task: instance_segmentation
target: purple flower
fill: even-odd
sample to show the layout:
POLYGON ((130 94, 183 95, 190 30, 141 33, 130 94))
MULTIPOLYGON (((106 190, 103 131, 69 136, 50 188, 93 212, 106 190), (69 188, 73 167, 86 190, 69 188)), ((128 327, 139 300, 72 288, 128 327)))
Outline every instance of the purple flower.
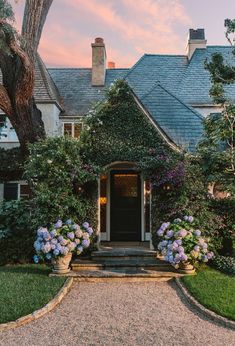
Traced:
POLYGON ((52 230, 50 233, 51 237, 53 238, 57 235, 57 231, 56 230, 52 230))
POLYGON ((56 229, 61 228, 63 224, 61 220, 58 220, 54 226, 56 229))
POLYGON ((89 228, 89 223, 88 222, 84 222, 82 226, 87 229, 89 228))
POLYGON ((57 256, 60 254, 60 251, 57 247, 53 252, 54 255, 57 256))
POLYGON ((88 226, 87 231, 89 234, 90 235, 94 234, 93 233, 93 230, 90 226, 89 228, 88 226))
POLYGON ((200 248, 197 244, 194 248, 194 251, 199 252, 200 250, 200 248))
POLYGON ((191 224, 194 220, 193 216, 189 216, 188 219, 188 220, 191 224))
POLYGON ((188 218, 188 216, 184 216, 184 220, 187 221, 188 221, 189 216, 188 218))
POLYGON ((208 260, 212 259, 214 257, 214 253, 212 252, 208 252, 207 255, 208 260))
POLYGON ((198 237, 201 235, 201 231, 197 229, 197 230, 194 231, 194 235, 198 237))
POLYGON ((174 234, 174 231, 170 230, 168 231, 167 231, 166 235, 168 238, 172 238, 174 234))
POLYGON ((178 239, 174 241, 179 245, 182 245, 182 240, 180 239, 178 239))
POLYGON ((157 232, 157 234, 159 237, 163 236, 164 232, 164 230, 160 228, 157 232))
POLYGON ((77 248, 77 252, 80 253, 84 252, 83 251, 83 247, 82 246, 78 246, 77 248))
POLYGON ((68 234, 67 232, 67 237, 72 240, 75 238, 74 232, 69 232, 68 234))
POLYGON ((186 254, 182 254, 181 257, 182 262, 183 261, 187 261, 188 257, 186 254))
POLYGON ((86 239, 85 238, 82 242, 82 246, 85 248, 88 248, 90 244, 90 240, 86 239))

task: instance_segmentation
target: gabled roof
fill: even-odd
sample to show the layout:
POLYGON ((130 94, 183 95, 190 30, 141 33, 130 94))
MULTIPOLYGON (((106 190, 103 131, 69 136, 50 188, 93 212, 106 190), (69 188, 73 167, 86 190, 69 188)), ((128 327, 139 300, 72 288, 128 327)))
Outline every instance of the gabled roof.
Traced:
POLYGON ((163 130, 167 135, 169 137, 174 140, 175 144, 188 151, 193 151, 201 138, 203 129, 202 122, 203 117, 197 112, 188 106, 161 85, 158 82, 146 95, 141 98, 142 103, 151 115, 155 121, 163 130))
MULTIPOLYGON (((213 101, 210 96, 209 93, 211 86, 210 76, 209 72, 205 68, 205 62, 206 60, 210 61, 212 55, 216 53, 220 53, 223 55, 225 62, 234 65, 235 61, 234 56, 232 53, 234 47, 228 46, 209 46, 205 49, 196 49, 190 61, 182 79, 177 94, 185 103, 193 105, 213 104, 213 101)), ((235 100, 235 84, 230 84, 232 85, 225 86, 225 90, 228 96, 233 100, 235 100)))

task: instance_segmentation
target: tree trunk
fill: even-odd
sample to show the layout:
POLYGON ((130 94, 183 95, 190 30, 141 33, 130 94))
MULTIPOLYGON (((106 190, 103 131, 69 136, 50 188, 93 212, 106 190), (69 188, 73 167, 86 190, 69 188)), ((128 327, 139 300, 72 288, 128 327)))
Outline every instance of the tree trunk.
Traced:
POLYGON ((27 144, 32 143, 40 139, 45 137, 45 131, 43 122, 41 112, 36 105, 33 94, 34 90, 35 68, 35 63, 37 51, 43 28, 48 12, 53 0, 26 0, 25 10, 22 31, 22 40, 19 40, 14 30, 6 20, 0 20, 0 66, 3 77, 3 84, 0 88, 0 107, 8 117, 17 134, 23 155, 27 154, 27 144))

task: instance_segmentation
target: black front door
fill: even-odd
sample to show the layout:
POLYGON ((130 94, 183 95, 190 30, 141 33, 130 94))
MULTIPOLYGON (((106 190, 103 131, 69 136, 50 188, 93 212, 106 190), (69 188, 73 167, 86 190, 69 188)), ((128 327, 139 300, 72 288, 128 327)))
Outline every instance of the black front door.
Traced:
POLYGON ((111 241, 141 241, 141 185, 140 174, 136 172, 132 171, 111 171, 111 203, 110 218, 111 216, 110 225, 111 241))

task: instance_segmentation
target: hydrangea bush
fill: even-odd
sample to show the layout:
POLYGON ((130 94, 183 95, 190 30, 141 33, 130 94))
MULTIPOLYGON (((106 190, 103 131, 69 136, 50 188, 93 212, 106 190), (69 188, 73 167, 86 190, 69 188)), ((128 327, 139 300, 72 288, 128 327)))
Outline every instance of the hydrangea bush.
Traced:
POLYGON ((189 263, 194 264, 200 261, 203 262, 207 262, 214 257, 214 253, 211 251, 209 251, 208 240, 202 237, 202 233, 201 230, 197 229, 194 222, 194 218, 191 216, 184 216, 183 220, 179 219, 175 219, 173 222, 169 222, 163 223, 157 231, 157 236, 161 239, 158 245, 158 249, 163 256, 164 256, 165 260, 169 262, 177 267, 182 263, 189 263))
POLYGON ((58 257, 65 256, 69 253, 76 252, 78 255, 82 253, 84 249, 88 248, 91 242, 91 238, 93 234, 93 230, 90 226, 88 222, 84 222, 81 227, 70 219, 64 223, 59 219, 53 226, 49 227, 40 227, 37 231, 37 238, 34 243, 34 247, 36 251, 36 255, 34 257, 34 262, 37 263, 41 260, 50 260, 58 257))

